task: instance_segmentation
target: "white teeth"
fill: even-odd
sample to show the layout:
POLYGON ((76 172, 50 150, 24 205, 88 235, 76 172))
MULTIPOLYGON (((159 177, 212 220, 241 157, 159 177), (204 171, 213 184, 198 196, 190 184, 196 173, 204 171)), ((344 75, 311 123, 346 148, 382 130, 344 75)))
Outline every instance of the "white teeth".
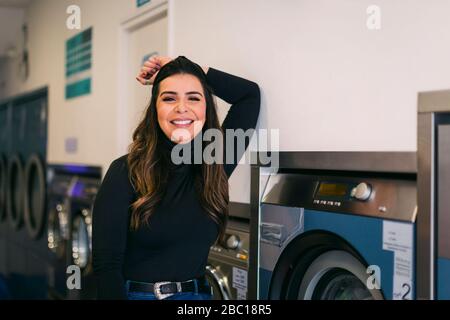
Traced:
POLYGON ((193 120, 175 120, 171 122, 177 125, 184 125, 189 124, 193 122, 193 120))

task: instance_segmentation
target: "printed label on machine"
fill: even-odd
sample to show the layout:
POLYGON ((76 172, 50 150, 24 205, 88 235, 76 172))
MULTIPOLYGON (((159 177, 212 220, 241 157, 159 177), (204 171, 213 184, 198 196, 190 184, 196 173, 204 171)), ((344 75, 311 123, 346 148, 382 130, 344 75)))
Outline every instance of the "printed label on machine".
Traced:
POLYGON ((233 278, 232 287, 237 289, 237 300, 244 300, 246 299, 247 287, 247 276, 248 272, 246 270, 235 267, 233 267, 233 278))
POLYGON ((413 256, 412 252, 413 236, 413 228, 412 224, 388 221, 383 221, 383 249, 394 252, 393 281, 393 300, 412 300, 412 287, 413 265, 413 256))

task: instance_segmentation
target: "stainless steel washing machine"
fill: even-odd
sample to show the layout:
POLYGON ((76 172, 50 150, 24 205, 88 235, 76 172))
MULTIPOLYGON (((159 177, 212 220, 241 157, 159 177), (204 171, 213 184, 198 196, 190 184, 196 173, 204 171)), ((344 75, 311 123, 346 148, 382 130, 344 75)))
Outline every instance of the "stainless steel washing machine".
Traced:
POLYGON ((231 217, 226 231, 226 240, 224 244, 212 246, 209 255, 206 275, 209 282, 212 287, 214 300, 247 300, 247 284, 249 245, 249 224, 248 220, 235 218, 231 217))
POLYGON ((416 193, 417 158, 414 152, 280 152, 278 165, 274 168, 252 166, 252 183, 251 252, 257 253, 250 256, 249 291, 251 299, 290 300, 365 300, 377 299, 410 300, 415 298, 416 286, 415 276, 416 270, 414 261, 417 208, 416 193))
POLYGON ((68 297, 70 299, 83 300, 96 298, 96 282, 93 274, 92 261, 92 207, 101 182, 101 169, 94 167, 78 167, 77 174, 73 182, 69 197, 70 227, 70 255, 69 264, 78 266, 81 272, 81 290, 70 290, 68 297))
POLYGON ((95 284, 91 263, 92 233, 92 208, 94 200, 101 182, 101 168, 81 165, 51 165, 48 172, 49 186, 49 213, 47 234, 48 238, 48 246, 53 255, 50 283, 50 289, 51 297, 58 299, 69 299, 73 300, 84 299, 94 299, 96 295, 95 284), (79 268, 81 277, 81 289, 67 289, 67 270, 68 266, 75 266, 79 268))

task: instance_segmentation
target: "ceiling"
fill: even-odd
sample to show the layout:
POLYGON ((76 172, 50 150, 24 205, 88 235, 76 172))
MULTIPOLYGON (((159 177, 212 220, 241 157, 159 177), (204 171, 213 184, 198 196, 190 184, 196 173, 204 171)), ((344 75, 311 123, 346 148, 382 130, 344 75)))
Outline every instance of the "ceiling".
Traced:
POLYGON ((20 8, 24 8, 28 6, 32 0, 0 0, 0 8, 3 7, 11 7, 20 8))

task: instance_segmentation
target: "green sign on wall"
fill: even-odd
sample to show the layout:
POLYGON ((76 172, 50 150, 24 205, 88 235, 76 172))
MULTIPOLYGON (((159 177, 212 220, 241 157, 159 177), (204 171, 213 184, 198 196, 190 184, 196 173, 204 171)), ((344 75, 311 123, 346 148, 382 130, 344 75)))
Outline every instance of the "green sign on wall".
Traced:
POLYGON ((66 80, 65 95, 66 99, 69 99, 88 94, 91 92, 91 78, 92 56, 92 27, 80 33, 79 33, 66 41, 66 59, 65 70, 66 80))
POLYGON ((145 4, 150 2, 150 0, 137 0, 136 3, 137 3, 137 7, 143 6, 145 4))

